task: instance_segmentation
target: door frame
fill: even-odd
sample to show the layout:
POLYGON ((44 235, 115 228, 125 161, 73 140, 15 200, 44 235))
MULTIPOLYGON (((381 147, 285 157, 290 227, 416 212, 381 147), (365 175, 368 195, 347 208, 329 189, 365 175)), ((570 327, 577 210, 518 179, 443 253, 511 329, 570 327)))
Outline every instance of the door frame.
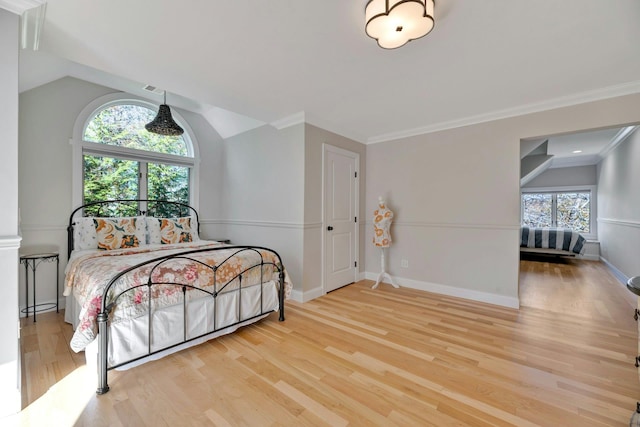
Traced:
MULTIPOLYGON (((355 204, 354 209, 357 215, 358 221, 353 223, 355 227, 354 252, 354 258, 359 264, 359 242, 360 234, 359 230, 362 219, 359 214, 360 194, 360 154, 355 152, 331 145, 325 142, 322 145, 322 191, 321 216, 322 220, 321 239, 321 260, 322 268, 321 275, 322 295, 326 295, 326 264, 328 260, 326 258, 326 242, 327 238, 326 227, 327 227, 325 214, 327 191, 325 187, 326 179, 325 172, 327 153, 332 152, 354 158, 355 162, 355 171, 357 175, 355 179, 355 204)), ((353 281, 357 282, 359 275, 360 264, 355 269, 353 281)))

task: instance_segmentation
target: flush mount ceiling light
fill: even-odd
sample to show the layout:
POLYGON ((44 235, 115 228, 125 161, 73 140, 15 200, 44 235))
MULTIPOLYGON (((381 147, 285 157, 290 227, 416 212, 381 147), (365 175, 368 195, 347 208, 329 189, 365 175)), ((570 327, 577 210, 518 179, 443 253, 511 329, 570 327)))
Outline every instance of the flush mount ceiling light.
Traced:
POLYGON ((145 125, 147 131, 158 134, 168 136, 178 136, 183 134, 184 130, 173 120, 169 106, 166 103, 166 91, 164 91, 164 103, 160 105, 156 117, 149 123, 145 125))
POLYGON ((379 46, 386 49, 392 49, 400 47, 412 40, 423 37, 434 28, 434 0, 371 0, 367 3, 365 11, 366 23, 365 29, 368 36, 377 40, 379 46))

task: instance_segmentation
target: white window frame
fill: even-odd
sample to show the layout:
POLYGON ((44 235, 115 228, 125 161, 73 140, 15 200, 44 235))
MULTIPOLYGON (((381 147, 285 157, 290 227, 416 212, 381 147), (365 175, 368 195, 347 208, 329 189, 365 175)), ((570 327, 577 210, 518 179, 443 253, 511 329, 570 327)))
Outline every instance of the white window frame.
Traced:
POLYGON ((185 130, 183 138, 187 147, 187 156, 182 156, 135 149, 87 141, 83 138, 85 128, 98 112, 106 108, 116 105, 138 105, 154 111, 158 111, 158 105, 136 96, 123 93, 114 93, 97 98, 86 106, 79 114, 74 125, 73 136, 70 141, 72 148, 72 209, 82 205, 84 200, 83 193, 83 158, 84 154, 114 157, 146 163, 158 163, 190 167, 191 171, 189 175, 189 181, 190 197, 189 204, 197 210, 199 198, 199 151, 194 132, 183 117, 172 107, 172 115, 175 121, 185 130))
MULTIPOLYGON (((522 198, 522 194, 535 193, 537 194, 542 193, 560 193, 583 192, 590 192, 590 225, 589 223, 590 233, 579 232, 586 240, 597 240, 597 186, 593 185, 584 185, 582 186, 543 187, 529 187, 521 188, 520 196, 521 208, 521 222, 522 224, 524 213, 524 206, 522 198)), ((555 219, 556 207, 554 203, 552 206, 552 214, 555 219)))

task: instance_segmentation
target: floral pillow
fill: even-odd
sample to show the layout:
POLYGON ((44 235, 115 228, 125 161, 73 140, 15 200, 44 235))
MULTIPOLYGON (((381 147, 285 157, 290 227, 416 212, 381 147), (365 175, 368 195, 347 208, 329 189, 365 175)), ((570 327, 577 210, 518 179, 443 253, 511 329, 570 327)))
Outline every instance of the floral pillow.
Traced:
POLYGON ((196 227, 192 227, 193 217, 169 218, 151 218, 146 218, 149 242, 151 244, 168 244, 190 242, 199 240, 196 227))
POLYGON ((145 243, 145 231, 146 233, 145 223, 142 217, 130 217, 128 218, 94 218, 94 224, 96 231, 98 249, 109 250, 125 248, 137 247, 145 243))

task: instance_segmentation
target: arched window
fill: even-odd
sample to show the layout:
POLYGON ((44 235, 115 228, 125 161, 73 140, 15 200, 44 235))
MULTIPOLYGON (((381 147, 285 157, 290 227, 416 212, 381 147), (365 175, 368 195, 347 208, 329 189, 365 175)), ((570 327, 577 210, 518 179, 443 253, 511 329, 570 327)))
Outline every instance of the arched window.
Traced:
MULTIPOLYGON (((113 101, 102 103, 96 108, 86 107, 92 111, 80 116, 76 124, 81 148, 80 158, 82 177, 82 204, 100 200, 121 199, 153 199, 177 201, 192 205, 195 198, 193 193, 195 160, 194 150, 187 124, 174 112, 174 120, 187 130, 182 136, 164 136, 148 132, 144 126, 156 116, 156 107, 141 100, 118 99, 113 101), (77 128, 80 121, 84 123, 81 129, 77 128)), ((113 212, 114 215, 136 215, 134 207, 131 212, 113 212)), ((164 212, 168 216, 172 216, 172 212, 164 212)))
POLYGON ((110 145, 184 156, 188 156, 187 145, 184 140, 183 136, 166 136, 154 134, 147 131, 144 126, 148 122, 152 121, 156 114, 153 110, 139 105, 123 104, 115 104, 102 109, 91 118, 84 131, 83 140, 110 145))

